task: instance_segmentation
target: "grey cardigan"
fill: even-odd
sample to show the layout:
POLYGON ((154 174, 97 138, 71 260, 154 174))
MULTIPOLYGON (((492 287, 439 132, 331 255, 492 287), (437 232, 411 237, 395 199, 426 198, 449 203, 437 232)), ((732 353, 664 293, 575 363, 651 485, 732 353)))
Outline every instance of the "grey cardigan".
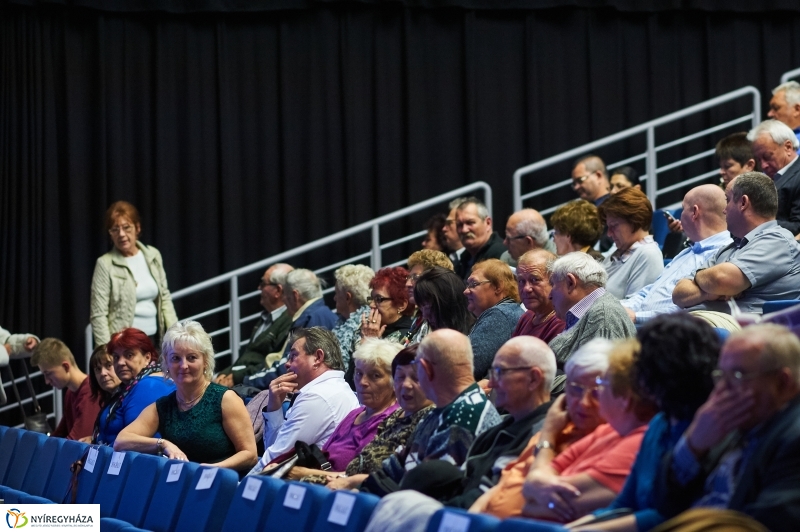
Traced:
POLYGON ((474 374, 476 380, 480 380, 486 377, 496 353, 503 344, 509 340, 520 318, 524 312, 519 304, 510 299, 505 299, 485 310, 478 318, 469 334, 473 352, 474 374))

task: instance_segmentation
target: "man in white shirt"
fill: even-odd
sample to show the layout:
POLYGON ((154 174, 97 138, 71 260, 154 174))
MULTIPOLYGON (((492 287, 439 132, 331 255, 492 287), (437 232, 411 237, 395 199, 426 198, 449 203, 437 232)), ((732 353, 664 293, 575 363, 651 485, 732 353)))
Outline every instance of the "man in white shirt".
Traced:
POLYGON ((293 449, 297 441, 323 446, 338 425, 358 404, 358 400, 344 379, 344 369, 338 343, 333 333, 320 327, 312 327, 294 332, 290 339, 292 345, 286 365, 289 372, 274 379, 269 385, 269 399, 263 414, 265 424, 264 435, 265 453, 250 473, 258 473, 275 458, 293 449), (285 415, 281 406, 290 393, 295 394, 285 415))

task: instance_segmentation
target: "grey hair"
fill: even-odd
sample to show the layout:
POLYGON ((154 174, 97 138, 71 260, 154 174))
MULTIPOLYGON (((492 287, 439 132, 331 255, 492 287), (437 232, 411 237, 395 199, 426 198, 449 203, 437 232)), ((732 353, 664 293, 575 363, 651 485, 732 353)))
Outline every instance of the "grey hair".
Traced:
POLYGON ((404 348, 401 344, 389 340, 376 338, 365 338, 353 354, 353 359, 375 367, 385 370, 387 374, 391 375, 392 371, 392 362, 399 351, 404 348))
POLYGON ((375 274, 373 269, 365 265, 357 265, 349 264, 341 267, 334 272, 336 284, 343 290, 352 294, 356 304, 360 307, 367 304, 367 299, 371 293, 369 285, 375 274))
POLYGON ((774 119, 770 119, 762 122, 747 133, 747 140, 753 142, 764 133, 768 134, 775 143, 782 146, 788 139, 792 143, 792 147, 796 150, 800 147, 800 143, 792 129, 782 122, 774 119))
POLYGON ((793 105, 800 103, 800 84, 796 81, 789 81, 779 85, 772 90, 773 96, 779 92, 784 91, 787 105, 793 105))
POLYGON ((509 339, 504 345, 514 347, 519 349, 519 357, 527 363, 542 370, 543 378, 543 389, 548 391, 552 389, 557 370, 557 363, 555 355, 551 348, 547 344, 536 337, 523 335, 509 339))
POLYGON ((746 172, 736 177, 728 185, 735 201, 739 200, 745 195, 747 195, 753 210, 757 215, 770 220, 775 219, 778 211, 778 197, 776 187, 773 180, 766 175, 760 172, 746 172))
MULTIPOLYGON (((549 235, 546 222, 542 216, 526 216, 515 226, 518 236, 530 236, 539 246, 543 247, 549 239, 549 235)), ((526 209, 518 212, 532 211, 537 214, 539 213, 532 209, 526 209)))
POLYGON ((299 293, 300 297, 303 301, 308 301, 317 298, 322 297, 322 290, 319 279, 311 270, 305 269, 295 269, 287 274, 283 286, 284 290, 290 292, 295 290, 299 293))
POLYGON ((454 199, 450 201, 448 206, 451 211, 456 208, 458 207, 468 199, 467 197, 460 197, 454 199))
POLYGON ((570 356, 565 365, 565 371, 568 380, 575 380, 584 374, 598 372, 605 373, 609 367, 609 363, 608 359, 617 342, 604 338, 595 338, 581 346, 570 356))
POLYGON ((168 358, 175 350, 177 346, 183 346, 198 351, 203 355, 204 363, 204 377, 210 381, 213 377, 215 365, 215 360, 213 347, 211 337, 204 329, 201 324, 193 320, 185 320, 177 322, 168 329, 164 336, 161 348, 161 361, 162 369, 167 370, 168 366, 168 358))
POLYGON ((489 217, 489 212, 487 206, 477 198, 473 196, 470 196, 462 201, 457 207, 457 210, 462 210, 468 205, 473 203, 476 207, 477 212, 482 221, 489 217))
POLYGON ((599 287, 605 287, 608 277, 607 272, 599 262, 586 253, 580 252, 572 252, 566 254, 554 261, 548 263, 548 273, 551 278, 551 282, 564 280, 570 273, 574 275, 582 285, 593 285, 599 287))
POLYGON ((321 327, 316 326, 308 328, 300 328, 294 331, 290 334, 289 343, 291 347, 298 339, 305 338, 306 341, 304 349, 307 355, 313 354, 320 348, 324 354, 323 364, 330 369, 335 370, 345 371, 345 368, 338 341, 335 335, 330 331, 321 327))

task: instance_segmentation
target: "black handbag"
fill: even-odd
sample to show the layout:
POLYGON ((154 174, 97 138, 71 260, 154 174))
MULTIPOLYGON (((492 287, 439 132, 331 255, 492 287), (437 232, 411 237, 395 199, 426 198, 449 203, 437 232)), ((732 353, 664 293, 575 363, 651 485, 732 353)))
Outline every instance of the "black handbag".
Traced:
POLYGON ((11 377, 12 388, 16 397, 18 403, 24 420, 24 428, 30 431, 42 433, 49 435, 52 430, 47 418, 47 414, 42 411, 35 393, 27 366, 27 362, 23 358, 22 364, 31 398, 34 405, 34 413, 30 416, 26 414, 10 364, 8 370, 11 377))
POLYGON ((324 452, 320 450, 316 444, 307 444, 299 440, 295 444, 295 449, 277 457, 259 474, 276 478, 284 478, 294 466, 298 466, 313 469, 328 471, 333 467, 324 452))

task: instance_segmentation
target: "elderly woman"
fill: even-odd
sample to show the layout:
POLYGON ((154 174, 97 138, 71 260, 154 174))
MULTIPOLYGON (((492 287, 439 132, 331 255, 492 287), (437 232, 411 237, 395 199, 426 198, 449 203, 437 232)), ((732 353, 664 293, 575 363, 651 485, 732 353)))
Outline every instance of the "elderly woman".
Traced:
POLYGON ((113 445, 119 432, 135 420, 145 408, 159 398, 175 390, 174 382, 165 379, 159 361, 159 356, 148 335, 138 329, 128 328, 112 335, 106 347, 106 351, 113 359, 114 371, 117 377, 121 381, 120 390, 101 411, 93 439, 94 443, 113 445))
POLYGON ((446 328, 456 330, 464 334, 468 334, 475 320, 472 314, 467 307, 467 299, 463 296, 464 282, 454 271, 437 266, 426 271, 417 279, 414 291, 414 298, 423 318, 428 324, 431 330, 446 328))
MULTIPOLYGON (((450 270, 454 270, 452 262, 443 252, 425 249, 416 252, 411 255, 408 260, 409 273, 406 279, 405 286, 409 303, 416 305, 414 297, 414 289, 416 282, 422 274, 435 266, 439 266, 450 270)), ((418 343, 427 335, 430 330, 429 326, 422 316, 417 307, 417 311, 409 331, 402 341, 405 346, 411 343, 418 343)))
POLYGON ((653 211, 650 201, 644 193, 636 189, 629 188, 609 197, 599 208, 600 220, 607 226, 609 237, 615 242, 616 250, 603 260, 603 265, 608 274, 607 290, 618 299, 624 299, 633 296, 642 288, 654 282, 663 271, 663 256, 658 245, 648 233, 652 219, 653 211))
POLYGON ((556 256, 545 249, 536 249, 527 252, 519 258, 516 273, 518 290, 526 311, 519 320, 513 332, 512 337, 523 335, 534 336, 548 343, 565 329, 565 323, 556 314, 550 296, 551 289, 547 267, 548 262, 556 260, 556 256))
POLYGON ((106 228, 114 245, 111 251, 103 255, 97 260, 91 284, 91 322, 95 344, 100 345, 108 343, 110 335, 125 328, 132 327, 144 331, 157 344, 164 333, 177 319, 167 284, 162 258, 157 249, 142 243, 138 240, 141 230, 139 213, 133 205, 124 201, 117 201, 108 208, 105 217, 106 228))
POLYGON ((346 265, 341 267, 334 272, 335 281, 334 298, 337 313, 341 322, 332 330, 339 343, 345 368, 350 366, 352 354, 361 342, 360 330, 363 318, 369 315, 370 309, 368 302, 370 294, 369 282, 375 277, 375 272, 370 267, 363 265, 346 265))
POLYGON ((641 191, 641 187, 637 171, 633 168, 629 166, 621 166, 610 171, 610 177, 609 181, 611 186, 610 190, 610 194, 615 194, 627 188, 635 188, 641 191))
POLYGON ((495 354, 499 349, 511 336, 523 312, 520 306, 520 299, 514 275, 508 265, 498 259, 488 259, 475 264, 466 282, 466 288, 463 293, 467 297, 468 308, 477 319, 468 335, 473 349, 474 375, 476 380, 487 378, 495 354))
POLYGON ((162 362, 166 368, 166 372, 175 382, 175 392, 161 398, 143 410, 139 417, 119 434, 114 445, 116 451, 131 451, 162 454, 171 459, 197 462, 236 470, 242 474, 250 470, 257 461, 256 444, 251 425, 244 403, 236 393, 218 384, 211 382, 215 359, 210 337, 197 322, 189 320, 176 324, 167 331, 162 348, 162 362))
POLYGON ((361 334, 365 338, 371 337, 382 338, 398 342, 406 335, 411 326, 411 316, 414 312, 415 306, 409 302, 405 285, 408 271, 400 266, 380 269, 370 283, 371 294, 368 298, 370 309, 369 315, 362 318, 361 334))
POLYGON ((553 214, 550 221, 554 229, 554 241, 558 255, 562 256, 571 252, 580 251, 588 254, 600 262, 604 259, 603 255, 593 249, 602 233, 602 226, 596 205, 584 200, 575 200, 564 205, 556 210, 553 214))

